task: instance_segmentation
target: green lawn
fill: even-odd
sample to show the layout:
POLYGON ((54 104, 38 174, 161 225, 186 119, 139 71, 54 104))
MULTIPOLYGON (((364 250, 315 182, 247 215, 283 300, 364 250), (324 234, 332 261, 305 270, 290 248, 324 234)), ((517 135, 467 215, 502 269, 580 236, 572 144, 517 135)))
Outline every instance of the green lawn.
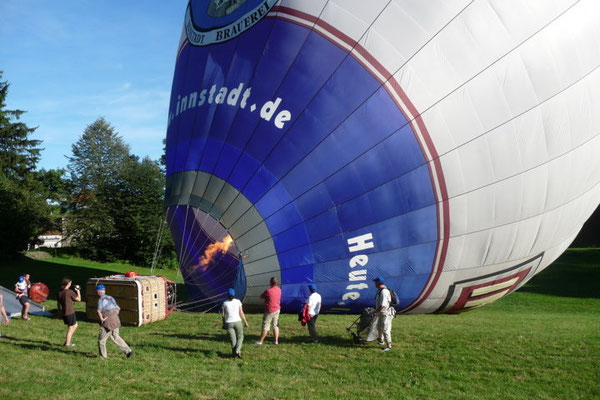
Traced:
MULTIPOLYGON (((211 398, 286 399, 317 398, 464 399, 600 399, 600 252, 596 250, 571 250, 519 292, 488 306, 460 315, 419 315, 397 316, 393 327, 394 351, 382 354, 374 344, 358 346, 352 344, 344 329, 355 319, 351 316, 324 315, 318 320, 322 344, 304 344, 308 334, 292 314, 281 316, 281 345, 251 346, 259 334, 261 315, 249 315, 250 328, 246 333, 243 361, 229 358, 229 346, 217 314, 173 313, 168 320, 139 328, 122 328, 121 334, 134 350, 134 357, 128 360, 109 342, 109 360, 98 359, 96 345, 97 325, 83 321, 84 304, 78 304, 80 326, 74 337, 75 349, 61 348, 65 329, 61 320, 37 317, 28 322, 16 319, 1 328, 0 349, 0 398, 113 399, 211 398)), ((94 275, 100 276, 133 268, 88 263, 82 266, 72 260, 52 259, 48 262, 27 260, 1 265, 0 285, 11 286, 19 272, 31 271, 34 281, 57 282, 66 273, 80 283, 94 275)))
MULTIPOLYGON (((83 287, 89 278, 125 273, 127 271, 135 271, 141 275, 151 275, 151 269, 127 264, 111 263, 103 263, 85 260, 68 256, 34 259, 23 256, 17 259, 8 261, 0 261, 0 285, 12 289, 19 276, 30 272, 32 282, 44 282, 54 294, 59 290, 62 278, 67 276, 83 287)), ((153 273, 177 282, 182 282, 181 276, 176 270, 162 269, 155 269, 153 273)))

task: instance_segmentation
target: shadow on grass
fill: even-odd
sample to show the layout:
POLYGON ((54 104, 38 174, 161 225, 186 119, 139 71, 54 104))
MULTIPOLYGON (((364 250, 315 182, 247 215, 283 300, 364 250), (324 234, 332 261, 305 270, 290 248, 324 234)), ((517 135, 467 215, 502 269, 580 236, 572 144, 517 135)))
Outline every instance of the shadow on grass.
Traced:
MULTIPOLYGON (((139 344, 135 346, 135 350, 137 351, 141 349, 147 349, 149 353, 158 348, 169 351, 184 353, 188 354, 191 353, 203 354, 207 358, 232 358, 231 353, 227 353, 219 351, 213 350, 196 349, 188 348, 170 347, 172 346, 154 345, 156 344, 150 345, 139 344)), ((224 342, 224 340, 220 340, 220 342, 224 342)))
POLYGON ((313 345, 324 345, 337 347, 344 348, 353 347, 357 346, 353 342, 350 336, 346 337, 328 335, 324 336, 320 335, 319 338, 319 343, 313 343, 313 340, 308 336, 298 336, 292 337, 285 341, 285 343, 296 344, 301 344, 303 343, 313 345))
POLYGON ((222 341, 225 336, 224 335, 218 336, 201 335, 179 334, 171 334, 155 333, 151 333, 151 335, 174 338, 189 340, 203 340, 222 341))
POLYGON ((97 358, 88 352, 82 352, 63 348, 64 346, 53 343, 47 341, 37 340, 32 340, 12 337, 3 335, 1 339, 4 343, 24 348, 22 349, 41 351, 52 351, 67 354, 81 356, 88 358, 97 358))
POLYGON ((71 278, 75 284, 79 284, 84 291, 88 278, 106 276, 116 272, 107 270, 75 266, 57 263, 35 260, 22 255, 13 259, 0 261, 0 268, 2 272, 0 275, 0 285, 12 289, 17 281, 19 276, 28 273, 31 275, 32 282, 43 282, 49 287, 50 291, 49 299, 55 300, 60 287, 62 278, 66 276, 71 278))
MULTIPOLYGON (((228 334, 223 331, 223 333, 216 334, 212 335, 204 334, 181 334, 177 333, 173 334, 157 333, 152 333, 152 335, 166 337, 182 339, 187 340, 199 340, 221 342, 230 340, 228 334)), ((244 333, 244 342, 251 340, 258 341, 258 335, 248 334, 244 333)))
POLYGON ((600 250, 596 249, 591 249, 581 250, 573 249, 567 251, 552 264, 543 271, 537 275, 523 287, 519 291, 562 297, 581 298, 600 298, 600 292, 597 286, 600 279, 600 250))
MULTIPOLYGON (((32 282, 42 282, 48 286, 50 290, 49 300, 55 300, 63 277, 68 277, 72 279, 74 284, 79 284, 82 289, 82 295, 85 300, 85 294, 86 283, 89 278, 100 277, 117 274, 114 270, 87 267, 57 263, 55 262, 35 260, 23 255, 19 255, 11 259, 0 259, 0 285, 12 290, 19 276, 28 273, 31 275, 32 282)), ((177 297, 179 301, 187 301, 187 292, 184 284, 177 284, 177 297)), ((124 267, 123 274, 125 271, 128 267, 124 267)))
MULTIPOLYGON (((200 340, 218 342, 229 342, 229 337, 225 334, 206 335, 198 334, 194 335, 186 334, 174 334, 152 333, 154 335, 164 337, 177 338, 187 340, 200 340)), ((326 336, 319 336, 319 344, 344 348, 356 346, 353 342, 351 336, 345 337, 328 335, 326 336)), ((281 337, 280 341, 280 345, 291 344, 300 344, 304 343, 309 344, 313 344, 308 334, 304 336, 281 337)), ((244 334, 244 345, 253 345, 259 339, 259 335, 248 335, 244 334)), ((264 345, 267 346, 273 345, 268 341, 271 337, 268 337, 264 345)))

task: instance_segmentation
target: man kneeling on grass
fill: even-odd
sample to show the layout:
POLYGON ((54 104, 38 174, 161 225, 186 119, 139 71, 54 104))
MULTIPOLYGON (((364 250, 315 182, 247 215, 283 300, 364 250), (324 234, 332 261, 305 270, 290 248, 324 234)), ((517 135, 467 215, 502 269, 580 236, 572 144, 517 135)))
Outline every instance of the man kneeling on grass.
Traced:
POLYGON ((100 329, 98 339, 98 344, 100 357, 107 358, 106 342, 108 337, 125 353, 128 358, 132 356, 132 351, 125 341, 119 336, 119 329, 121 325, 119 315, 119 311, 120 309, 114 298, 105 294, 105 286, 101 284, 96 286, 96 288, 99 299, 97 307, 97 312, 100 324, 100 329))

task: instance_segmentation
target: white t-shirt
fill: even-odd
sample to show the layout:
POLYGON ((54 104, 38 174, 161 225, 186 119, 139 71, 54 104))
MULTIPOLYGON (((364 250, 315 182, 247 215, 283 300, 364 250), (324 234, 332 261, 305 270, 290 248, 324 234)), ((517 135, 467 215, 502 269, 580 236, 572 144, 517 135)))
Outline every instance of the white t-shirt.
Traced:
POLYGON ((376 308, 383 306, 382 313, 387 313, 389 309, 391 301, 391 294, 388 288, 387 287, 378 291, 376 298, 376 308))
POLYGON ((225 323, 230 323, 237 322, 241 321, 240 310, 242 308, 242 304, 240 300, 233 298, 235 299, 225 301, 222 307, 225 312, 225 323))
POLYGON ((319 314, 321 306, 321 302, 322 298, 320 294, 313 292, 309 297, 306 302, 307 305, 308 303, 309 309, 309 315, 312 317, 319 314))
POLYGON ((27 296, 27 292, 28 286, 26 281, 22 281, 24 282, 17 282, 15 286, 19 289, 18 290, 22 291, 25 296, 27 296))

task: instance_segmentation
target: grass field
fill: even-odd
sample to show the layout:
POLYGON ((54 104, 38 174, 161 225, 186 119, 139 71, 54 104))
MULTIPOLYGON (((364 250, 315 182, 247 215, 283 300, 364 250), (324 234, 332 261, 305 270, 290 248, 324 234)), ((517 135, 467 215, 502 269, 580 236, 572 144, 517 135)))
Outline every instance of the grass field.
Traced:
MULTIPOLYGON (((98 359, 96 345, 97 325, 84 321, 84 303, 78 304, 79 328, 74 337, 75 349, 61 348, 65 329, 61 320, 37 317, 28 322, 17 319, 0 329, 0 399, 160 399, 165 398, 216 399, 228 398, 273 399, 329 398, 452 399, 600 399, 600 250, 570 250, 520 291, 493 304, 461 315, 409 315, 396 317, 393 330, 394 351, 382 354, 374 344, 358 346, 352 344, 344 329, 355 319, 351 316, 322 315, 318 324, 322 340, 321 344, 308 344, 306 328, 301 327, 293 315, 281 316, 281 345, 251 346, 259 334, 261 315, 249 315, 250 328, 246 332, 243 361, 229 358, 229 346, 217 314, 173 313, 168 320, 139 328, 121 328, 121 334, 134 350, 134 356, 127 360, 112 343, 108 344, 110 359, 98 359)), ((82 284, 90 276, 100 276, 132 268, 58 259, 35 261, 27 259, 0 265, 0 285, 11 287, 19 273, 32 272, 33 280, 48 282, 53 290, 65 273, 82 284)), ((49 309, 56 303, 48 301, 49 309)))

